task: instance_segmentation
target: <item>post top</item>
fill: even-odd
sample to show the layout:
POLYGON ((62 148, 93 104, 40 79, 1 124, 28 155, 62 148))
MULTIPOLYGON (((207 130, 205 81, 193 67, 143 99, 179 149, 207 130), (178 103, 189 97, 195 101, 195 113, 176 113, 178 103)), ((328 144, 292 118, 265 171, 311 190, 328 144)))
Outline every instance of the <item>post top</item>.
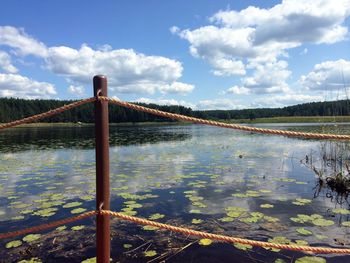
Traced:
POLYGON ((98 79, 96 78, 101 78, 105 79, 108 78, 104 75, 96 75, 92 78, 96 79, 94 78, 98 79))

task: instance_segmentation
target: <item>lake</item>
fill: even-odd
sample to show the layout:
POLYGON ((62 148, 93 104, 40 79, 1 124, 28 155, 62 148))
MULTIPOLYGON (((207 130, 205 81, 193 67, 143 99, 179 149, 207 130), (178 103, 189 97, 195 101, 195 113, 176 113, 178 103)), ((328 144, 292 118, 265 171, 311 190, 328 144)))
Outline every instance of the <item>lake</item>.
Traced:
MULTIPOLYGON (((147 125, 143 126, 110 126, 110 162, 111 210, 171 224, 219 234, 279 243, 339 247, 350 247, 350 214, 348 193, 327 185, 325 177, 341 173, 348 175, 350 143, 324 141, 257 134, 200 125, 147 125)), ((0 232, 12 231, 72 216, 95 208, 95 168, 94 127, 66 127, 16 128, 0 132, 0 232)), ((208 245, 194 238, 114 219, 111 219, 111 256, 114 262, 238 262, 308 262, 299 258, 316 256, 325 259, 318 262, 350 262, 350 256, 332 255, 314 255, 282 250, 259 248, 215 242, 208 245)), ((95 257, 95 218, 90 218, 47 231, 0 241, 0 262, 66 262, 80 262, 95 257)), ((328 125, 324 124, 265 124, 259 126, 290 130, 349 133, 349 124, 328 125)))

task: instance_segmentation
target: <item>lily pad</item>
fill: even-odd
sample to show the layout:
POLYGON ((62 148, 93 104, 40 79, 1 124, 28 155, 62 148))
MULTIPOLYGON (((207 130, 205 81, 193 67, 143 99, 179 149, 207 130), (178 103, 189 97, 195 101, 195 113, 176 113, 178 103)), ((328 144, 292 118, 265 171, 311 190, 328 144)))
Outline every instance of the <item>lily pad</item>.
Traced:
POLYGON ((42 263, 42 262, 39 258, 35 257, 33 258, 32 258, 28 260, 23 260, 17 262, 19 263, 42 263))
POLYGON ((212 244, 213 241, 210 239, 205 238, 200 240, 199 239, 199 244, 203 246, 207 246, 212 244))
POLYGON ((296 230, 299 234, 306 235, 312 235, 313 233, 311 231, 304 228, 297 228, 296 230))
POLYGON ((334 224, 335 223, 331 220, 327 220, 322 218, 320 218, 313 220, 312 223, 317 226, 330 226, 334 224))
POLYGON ((156 213, 154 214, 153 214, 150 216, 149 217, 150 220, 155 220, 160 219, 165 217, 165 215, 164 214, 156 213))
POLYGON ((345 227, 350 227, 350 221, 344 221, 344 223, 343 221, 341 225, 345 227))
POLYGON ((128 249, 132 248, 133 246, 130 244, 125 243, 124 245, 123 243, 123 248, 128 249))
POLYGON ((70 211, 72 212, 70 213, 75 214, 84 212, 88 209, 82 208, 77 208, 70 211))
POLYGON ((271 204, 261 204, 260 207, 263 208, 272 208, 275 206, 271 204))
POLYGON ((201 224, 203 221, 204 220, 198 219, 192 219, 191 223, 194 224, 201 224))
POLYGON ((154 226, 146 225, 147 226, 143 226, 143 229, 147 231, 153 231, 159 229, 159 228, 154 226))
POLYGON ((333 209, 332 211, 333 213, 345 215, 350 214, 350 211, 346 209, 338 208, 337 209, 333 209))
POLYGON ((149 250, 145 252, 144 253, 145 257, 152 257, 158 254, 157 253, 155 250, 154 250, 149 250))
POLYGON ((20 240, 16 240, 9 242, 4 246, 9 249, 10 248, 14 248, 18 247, 22 245, 22 241, 20 240))
POLYGON ((97 258, 96 257, 92 257, 94 258, 91 258, 81 261, 81 263, 96 263, 97 262, 97 258))
POLYGON ((42 234, 30 234, 26 236, 22 239, 22 240, 29 243, 37 240, 40 239, 41 235, 42 234))
POLYGON ((294 262, 297 263, 326 263, 326 259, 319 257, 309 256, 306 256, 299 258, 294 262))
POLYGON ((252 249, 252 246, 248 244, 234 243, 234 245, 237 249, 244 250, 244 251, 252 249))
POLYGON ((84 225, 81 225, 77 226, 73 226, 71 229, 74 231, 78 231, 83 229, 86 227, 84 225))
POLYGON ((58 231, 62 231, 66 229, 68 227, 64 226, 59 226, 61 227, 57 227, 56 230, 58 231))

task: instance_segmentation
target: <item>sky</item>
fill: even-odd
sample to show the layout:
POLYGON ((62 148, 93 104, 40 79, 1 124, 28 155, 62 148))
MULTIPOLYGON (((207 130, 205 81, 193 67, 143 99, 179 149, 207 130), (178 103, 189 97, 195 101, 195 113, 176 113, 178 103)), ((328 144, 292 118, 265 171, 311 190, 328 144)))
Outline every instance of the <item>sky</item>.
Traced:
POLYGON ((279 107, 317 101, 348 99, 350 84, 350 0, 295 0, 273 1, 175 0, 104 0, 100 1, 80 0, 40 1, 2 0, 0 22, 0 97, 13 97, 33 99, 79 99, 93 96, 92 79, 94 75, 102 74, 108 77, 108 95, 125 101, 187 106, 195 110, 279 107))

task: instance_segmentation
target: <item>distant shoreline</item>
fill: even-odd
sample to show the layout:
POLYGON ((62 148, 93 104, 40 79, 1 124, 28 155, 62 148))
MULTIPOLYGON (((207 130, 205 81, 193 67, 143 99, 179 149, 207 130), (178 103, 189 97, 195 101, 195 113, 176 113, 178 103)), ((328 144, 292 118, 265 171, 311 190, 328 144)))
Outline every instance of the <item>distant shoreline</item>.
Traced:
MULTIPOLYGON (((218 120, 227 123, 238 123, 247 124, 270 123, 331 123, 343 123, 350 122, 350 116, 326 116, 322 117, 318 116, 296 116, 292 117, 279 117, 261 118, 257 118, 252 120, 244 119, 218 120)), ((25 124, 18 127, 82 127, 86 127, 93 126, 95 123, 80 123, 82 122, 74 123, 68 122, 54 123, 50 123, 41 122, 37 123, 33 123, 25 124)), ((119 123, 110 123, 111 126, 141 126, 145 125, 149 126, 154 125, 176 125, 180 124, 184 125, 189 123, 183 122, 123 122, 119 123)))

